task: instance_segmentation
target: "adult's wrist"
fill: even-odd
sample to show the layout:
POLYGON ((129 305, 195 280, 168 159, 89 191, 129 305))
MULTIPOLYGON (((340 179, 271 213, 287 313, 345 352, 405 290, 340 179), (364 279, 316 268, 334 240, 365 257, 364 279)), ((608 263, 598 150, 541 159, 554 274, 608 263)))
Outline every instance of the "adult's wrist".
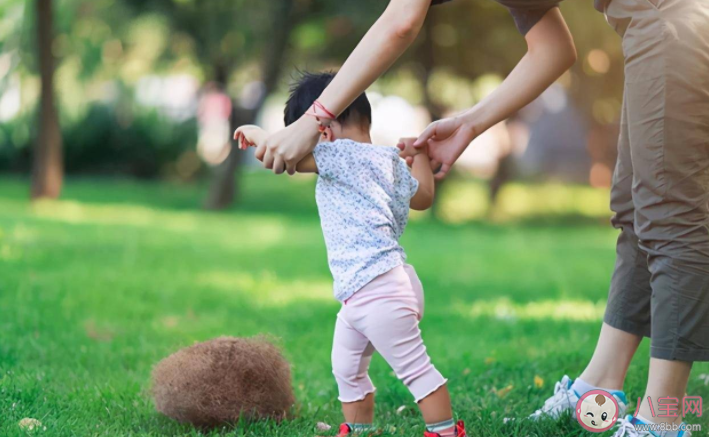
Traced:
POLYGON ((308 115, 303 115, 298 121, 299 126, 298 127, 308 134, 314 137, 319 137, 320 133, 320 124, 315 118, 308 115))
POLYGON ((461 126, 464 126, 472 131, 476 137, 483 133, 493 125, 488 118, 488 114, 485 108, 476 105, 464 113, 458 116, 461 126))

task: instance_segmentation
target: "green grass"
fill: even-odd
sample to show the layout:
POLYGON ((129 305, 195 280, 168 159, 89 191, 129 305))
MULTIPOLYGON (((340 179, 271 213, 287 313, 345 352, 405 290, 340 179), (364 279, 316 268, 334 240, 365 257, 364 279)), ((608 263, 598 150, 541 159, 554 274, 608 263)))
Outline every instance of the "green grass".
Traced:
MULTIPOLYGON (((180 347, 221 335, 249 336, 264 332, 278 337, 292 366, 297 401, 293 419, 282 423, 244 423, 208 434, 224 436, 315 436, 318 420, 335 425, 341 421, 329 360, 333 324, 338 305, 332 298, 330 276, 314 203, 312 179, 247 175, 242 206, 219 214, 199 210, 204 187, 117 181, 69 180, 62 201, 28 204, 26 181, 0 179, 0 436, 24 436, 17 423, 25 417, 37 418, 47 428, 32 435, 61 436, 145 436, 202 435, 155 413, 149 393, 151 366, 180 347)), ((465 419, 474 436, 587 436, 575 422, 503 424, 503 417, 529 414, 542 403, 562 374, 576 375, 582 370, 595 345, 614 259, 615 231, 594 219, 575 226, 564 220, 512 221, 497 225, 475 222, 453 225, 416 218, 402 241, 426 288, 426 315, 421 328, 434 363, 448 378, 456 412, 465 419), (542 386, 535 385, 535 375, 543 378, 542 386)), ((378 388, 377 423, 395 425, 400 436, 421 436, 422 423, 410 396, 381 359, 376 357, 370 374, 378 388)), ((642 395, 647 368, 648 344, 643 344, 632 366, 626 387, 631 398, 642 395)), ((690 385, 690 394, 709 395, 698 375, 709 371, 709 366, 697 364, 690 385)), ((709 425, 703 417, 689 421, 709 425)), ((567 198, 577 197, 567 189, 567 198)))

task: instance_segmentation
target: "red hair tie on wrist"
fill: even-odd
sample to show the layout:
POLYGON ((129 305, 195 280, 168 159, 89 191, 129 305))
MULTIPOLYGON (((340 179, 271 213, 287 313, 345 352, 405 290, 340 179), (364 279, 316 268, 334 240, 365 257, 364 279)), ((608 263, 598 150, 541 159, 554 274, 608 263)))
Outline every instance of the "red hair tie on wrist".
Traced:
POLYGON ((331 122, 337 118, 335 114, 328 110, 323 104, 316 100, 313 104, 305 114, 306 115, 311 116, 315 118, 319 125, 318 131, 322 133, 330 126, 331 122))

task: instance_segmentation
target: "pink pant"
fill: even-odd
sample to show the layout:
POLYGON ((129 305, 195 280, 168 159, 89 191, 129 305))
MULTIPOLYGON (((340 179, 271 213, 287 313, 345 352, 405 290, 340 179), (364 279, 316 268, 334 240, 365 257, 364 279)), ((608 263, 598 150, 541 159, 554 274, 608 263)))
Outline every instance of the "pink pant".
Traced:
POLYGON ((397 267, 373 280, 352 296, 342 307, 337 317, 332 354, 333 373, 339 386, 339 401, 352 402, 364 399, 366 395, 376 391, 368 375, 369 365, 374 351, 378 351, 392 368, 396 374, 408 387, 417 402, 424 398, 446 383, 446 379, 432 365, 421 336, 419 321, 423 315, 423 289, 413 267, 406 265, 397 267))

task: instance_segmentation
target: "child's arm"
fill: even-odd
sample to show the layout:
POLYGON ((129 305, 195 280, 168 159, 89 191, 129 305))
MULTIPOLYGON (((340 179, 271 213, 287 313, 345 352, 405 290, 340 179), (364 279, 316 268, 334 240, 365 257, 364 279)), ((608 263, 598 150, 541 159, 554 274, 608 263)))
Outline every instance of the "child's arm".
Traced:
MULTIPOLYGON (((234 134, 234 140, 238 141, 239 147, 240 149, 244 150, 248 147, 257 147, 264 143, 269 134, 266 131, 255 125, 244 125, 237 129, 234 134)), ((317 164, 311 152, 297 164, 296 170, 301 173, 317 173, 317 164)))
POLYGON ((413 157, 413 163, 411 172, 413 177, 420 183, 417 191, 410 201, 410 207, 415 210, 422 211, 429 209, 433 204, 435 193, 435 185, 434 176, 432 171, 429 157, 427 153, 419 153, 413 157))
POLYGON ((417 191, 410 201, 410 205, 411 209, 422 211, 428 209, 432 206, 435 194, 435 183, 427 148, 413 148, 413 138, 399 140, 401 141, 398 146, 401 151, 400 156, 405 159, 411 166, 411 175, 420 183, 417 191))

